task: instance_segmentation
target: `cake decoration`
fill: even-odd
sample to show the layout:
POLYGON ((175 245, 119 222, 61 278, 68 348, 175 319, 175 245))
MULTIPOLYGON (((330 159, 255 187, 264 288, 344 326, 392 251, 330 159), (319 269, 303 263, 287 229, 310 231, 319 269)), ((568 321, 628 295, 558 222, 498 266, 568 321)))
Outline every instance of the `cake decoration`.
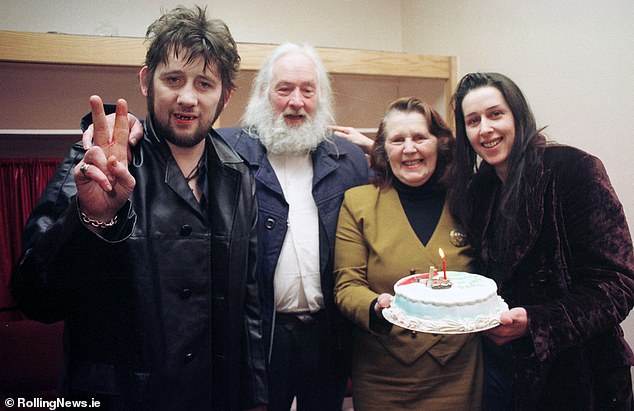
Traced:
POLYGON ((447 280, 447 274, 445 256, 444 252, 441 247, 440 249, 439 247, 439 254, 441 258, 442 267, 444 275, 444 280, 447 280))
POLYGON ((458 334, 482 331, 499 325, 499 313, 508 310, 508 306, 501 297, 497 295, 497 287, 494 281, 486 277, 476 274, 452 271, 447 272, 447 281, 437 271, 433 265, 428 273, 417 274, 411 270, 409 275, 396 282, 394 287, 395 293, 390 307, 383 310, 383 316, 389 321, 397 325, 414 331, 444 334, 458 334), (450 282, 450 286, 442 286, 445 281, 450 282))

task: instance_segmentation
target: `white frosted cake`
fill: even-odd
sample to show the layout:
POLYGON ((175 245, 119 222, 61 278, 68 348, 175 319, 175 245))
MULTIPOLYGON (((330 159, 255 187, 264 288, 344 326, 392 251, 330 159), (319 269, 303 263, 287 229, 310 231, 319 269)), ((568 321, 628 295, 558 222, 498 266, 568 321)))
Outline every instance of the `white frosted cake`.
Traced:
POLYGON ((437 333, 464 333, 481 331, 498 325, 500 312, 508 310, 508 306, 501 297, 497 295, 497 287, 494 281, 481 275, 462 272, 448 271, 447 278, 451 283, 450 288, 434 288, 428 283, 427 274, 416 274, 405 277, 398 281, 394 287, 395 294, 390 308, 383 311, 385 318, 402 327, 419 331, 437 333))

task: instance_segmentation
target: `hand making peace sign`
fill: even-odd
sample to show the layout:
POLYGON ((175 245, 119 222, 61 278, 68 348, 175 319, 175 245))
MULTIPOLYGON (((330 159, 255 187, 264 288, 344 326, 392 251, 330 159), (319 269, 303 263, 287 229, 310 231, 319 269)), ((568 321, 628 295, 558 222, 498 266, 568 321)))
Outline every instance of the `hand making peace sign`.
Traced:
POLYGON ((108 126, 102 101, 99 96, 90 96, 90 102, 94 127, 94 144, 86 152, 83 159, 75 168, 73 174, 77 190, 80 209, 88 218, 101 222, 110 222, 129 198, 135 186, 135 180, 128 170, 128 140, 129 130, 127 114, 127 102, 122 99, 117 100, 115 122, 112 137, 108 126))

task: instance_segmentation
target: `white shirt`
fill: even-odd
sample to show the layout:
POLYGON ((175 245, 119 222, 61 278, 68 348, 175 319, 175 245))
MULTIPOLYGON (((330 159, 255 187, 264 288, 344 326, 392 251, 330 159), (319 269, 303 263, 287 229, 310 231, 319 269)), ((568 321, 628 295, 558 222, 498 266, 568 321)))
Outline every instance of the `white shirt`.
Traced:
POLYGON ((324 306, 320 280, 319 247, 319 228, 318 211, 312 195, 313 166, 310 154, 289 156, 268 154, 268 157, 280 183, 286 200, 289 206, 288 224, 287 231, 282 247, 274 275, 274 289, 276 310, 283 313, 312 312, 318 311, 324 306))

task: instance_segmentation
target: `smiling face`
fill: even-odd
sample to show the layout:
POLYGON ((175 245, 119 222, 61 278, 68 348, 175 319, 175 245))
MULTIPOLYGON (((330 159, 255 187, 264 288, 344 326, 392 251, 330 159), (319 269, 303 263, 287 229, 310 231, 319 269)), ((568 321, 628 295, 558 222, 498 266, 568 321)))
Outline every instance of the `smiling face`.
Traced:
POLYGON ((486 86, 473 89, 467 93, 462 102, 462 109, 464 113, 466 134, 473 149, 486 162, 495 168, 497 175, 505 182, 508 170, 508 161, 515 137, 515 131, 514 116, 502 94, 496 87, 486 86))
POLYGON ((436 168, 438 157, 438 138, 430 133, 428 125, 423 115, 417 112, 391 111, 385 121, 386 138, 385 143, 385 149, 390 167, 395 177, 404 184, 416 187, 421 186, 426 183, 433 174, 436 168))
POLYGON ((221 80, 214 67, 210 65, 205 68, 205 62, 201 57, 187 63, 184 53, 180 53, 178 58, 172 55, 166 63, 160 63, 155 70, 153 77, 150 82, 147 66, 143 68, 140 73, 141 87, 143 94, 148 97, 150 111, 153 116, 156 128, 167 141, 179 147, 192 147, 203 141, 213 124, 215 114, 222 95, 222 85, 221 80))
POLYGON ((306 55, 291 52, 279 58, 274 65, 272 71, 270 98, 276 116, 282 115, 286 124, 292 127, 296 127, 304 123, 307 118, 312 118, 318 104, 317 87, 317 77, 315 65, 306 55))

